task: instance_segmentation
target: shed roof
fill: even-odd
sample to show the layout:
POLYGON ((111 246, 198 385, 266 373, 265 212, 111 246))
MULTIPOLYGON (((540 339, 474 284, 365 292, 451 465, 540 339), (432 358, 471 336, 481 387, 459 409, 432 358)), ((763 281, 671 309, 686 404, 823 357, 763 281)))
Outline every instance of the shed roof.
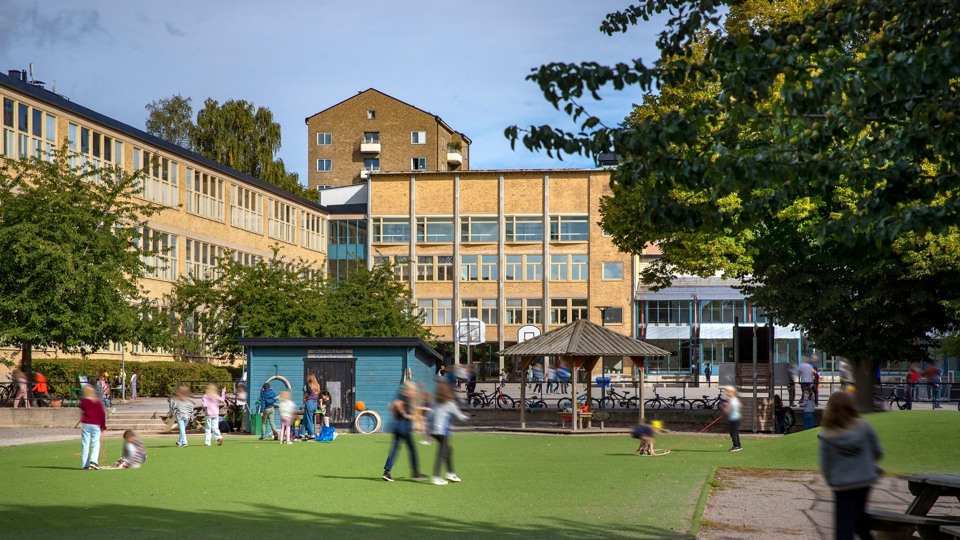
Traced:
POLYGON ((419 355, 428 360, 442 361, 443 357, 439 352, 419 338, 411 337, 399 337, 311 338, 307 337, 293 338, 280 338, 248 337, 237 340, 239 344, 248 347, 397 347, 415 347, 419 355))
POLYGON ((498 353, 502 356, 518 357, 523 356, 670 356, 671 353, 650 344, 621 334, 581 318, 580 320, 532 339, 507 348, 498 353))

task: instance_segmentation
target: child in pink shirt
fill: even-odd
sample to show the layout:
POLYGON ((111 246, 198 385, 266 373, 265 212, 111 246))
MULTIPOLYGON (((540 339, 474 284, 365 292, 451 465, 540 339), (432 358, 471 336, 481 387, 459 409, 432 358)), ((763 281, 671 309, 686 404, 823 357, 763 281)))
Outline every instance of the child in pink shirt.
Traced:
POLYGON ((205 416, 205 446, 211 446, 211 435, 215 435, 218 446, 223 445, 223 439, 219 427, 219 414, 220 406, 225 403, 225 388, 218 393, 218 387, 214 384, 210 384, 207 389, 202 399, 202 404, 205 416))

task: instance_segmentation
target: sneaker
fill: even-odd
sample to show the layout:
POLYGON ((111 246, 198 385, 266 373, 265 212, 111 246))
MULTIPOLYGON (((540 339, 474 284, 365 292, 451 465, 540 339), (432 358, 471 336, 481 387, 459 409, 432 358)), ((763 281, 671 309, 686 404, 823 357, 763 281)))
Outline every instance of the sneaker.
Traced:
POLYGON ((418 473, 413 476, 413 480, 417 481, 421 481, 429 478, 425 475, 418 473))
POLYGON ((447 481, 439 477, 434 476, 430 482, 434 485, 447 485, 448 483, 447 481))
POLYGON ((738 452, 742 450, 742 447, 738 446, 730 449, 730 452, 738 452))
POLYGON ((394 480, 391 475, 390 472, 385 470, 382 476, 382 480, 389 482, 393 482, 394 480))
POLYGON ((446 479, 451 482, 461 482, 461 479, 454 473, 449 473, 446 475, 446 479))
POLYGON ((259 437, 260 442, 261 441, 265 440, 265 437, 259 437))
POLYGON ((98 464, 94 463, 90 463, 89 465, 89 469, 94 470, 102 470, 102 469, 98 464))
POLYGON ((222 446, 223 444, 223 439, 222 437, 218 439, 217 440, 217 444, 218 446, 222 446))

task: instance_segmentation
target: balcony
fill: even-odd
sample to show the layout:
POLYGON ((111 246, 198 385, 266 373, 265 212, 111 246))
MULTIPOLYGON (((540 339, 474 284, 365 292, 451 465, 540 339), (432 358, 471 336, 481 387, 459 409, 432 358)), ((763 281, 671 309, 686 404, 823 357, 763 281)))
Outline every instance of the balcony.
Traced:
POLYGON ((381 152, 381 146, 379 136, 370 136, 368 135, 361 138, 360 145, 360 152, 367 154, 377 154, 381 152))
POLYGON ((367 179, 370 175, 371 174, 379 173, 381 171, 378 169, 361 169, 360 174, 360 178, 363 179, 367 179))
POLYGON ((447 156, 447 160, 448 164, 458 165, 462 164, 463 160, 462 154, 460 150, 452 149, 448 149, 447 156))

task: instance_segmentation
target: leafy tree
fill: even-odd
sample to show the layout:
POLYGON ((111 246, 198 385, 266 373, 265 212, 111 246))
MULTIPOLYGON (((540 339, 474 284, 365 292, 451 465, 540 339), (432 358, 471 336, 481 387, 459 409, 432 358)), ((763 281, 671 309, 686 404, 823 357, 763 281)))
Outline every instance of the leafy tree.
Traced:
POLYGON ((600 29, 609 34, 626 31, 639 20, 667 12, 673 15, 657 42, 661 55, 649 67, 640 60, 609 66, 594 64, 548 64, 531 74, 553 106, 562 106, 581 126, 577 134, 545 126, 509 127, 505 135, 529 148, 554 153, 617 152, 623 163, 613 172, 614 196, 602 204, 603 224, 621 248, 635 253, 649 242, 657 242, 665 253, 644 278, 664 287, 677 271, 705 275, 718 271, 745 280, 745 292, 783 322, 801 324, 818 345, 855 361, 859 389, 869 390, 878 361, 920 356, 930 331, 947 330, 956 323, 958 264, 929 265, 927 259, 951 261, 960 246, 954 226, 960 214, 956 118, 960 105, 958 89, 960 6, 950 0, 892 3, 881 0, 799 2, 655 0, 607 16, 600 29), (586 94, 596 97, 607 84, 619 90, 633 85, 650 94, 624 125, 607 127, 578 101, 586 94))
POLYGON ((183 97, 178 94, 168 98, 160 99, 150 103, 145 106, 149 114, 145 124, 147 132, 169 142, 188 149, 193 149, 193 134, 195 127, 193 119, 192 99, 183 97))
POLYGON ((180 318, 182 333, 181 346, 195 354, 206 352, 233 358, 242 351, 237 342, 244 326, 246 336, 269 337, 350 337, 399 336, 430 337, 414 310, 409 291, 393 278, 393 270, 388 266, 379 266, 370 271, 364 268, 353 271, 348 279, 337 283, 330 283, 306 261, 286 259, 275 246, 273 256, 246 267, 227 254, 218 260, 217 275, 202 279, 183 277, 176 283, 169 303, 180 318))
POLYGON ((160 208, 133 198, 140 177, 123 172, 122 168, 98 169, 91 166, 72 167, 66 143, 47 158, 3 159, 0 165, 0 261, 0 344, 21 348, 21 370, 32 373, 32 349, 39 347, 71 353, 85 354, 107 347, 110 342, 140 341, 149 347, 163 344, 165 323, 155 302, 148 299, 138 279, 148 270, 140 253, 156 254, 149 247, 139 248, 140 231, 148 217, 160 208))

